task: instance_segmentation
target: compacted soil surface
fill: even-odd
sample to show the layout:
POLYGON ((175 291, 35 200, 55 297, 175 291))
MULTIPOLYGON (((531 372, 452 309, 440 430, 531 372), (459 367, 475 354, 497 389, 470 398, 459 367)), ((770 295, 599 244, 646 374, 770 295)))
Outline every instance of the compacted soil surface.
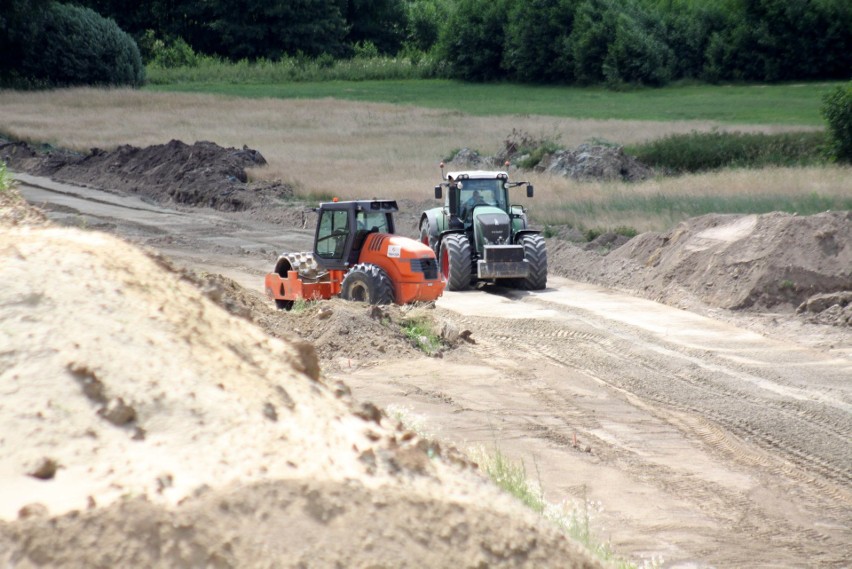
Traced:
POLYGON ((203 207, 163 198, 162 189, 126 188, 93 177, 86 187, 20 173, 18 190, 37 210, 7 196, 2 206, 0 241, 5 288, 0 295, 0 422, 0 556, 8 564, 278 566, 593 566, 584 554, 552 527, 485 483, 479 469, 456 448, 482 447, 521 461, 548 501, 587 523, 594 536, 636 562, 653 559, 672 567, 848 566, 852 559, 852 331, 852 214, 709 216, 686 221, 666 234, 643 234, 618 247, 611 237, 587 247, 549 238, 549 288, 532 293, 494 286, 446 294, 433 306, 371 308, 334 299, 279 313, 262 295, 262 279, 280 252, 311 248, 311 215, 276 198, 263 207, 203 207), (430 322, 442 341, 429 355, 403 329, 412 320, 430 322), (399 417, 419 427, 415 434, 396 423, 399 417))

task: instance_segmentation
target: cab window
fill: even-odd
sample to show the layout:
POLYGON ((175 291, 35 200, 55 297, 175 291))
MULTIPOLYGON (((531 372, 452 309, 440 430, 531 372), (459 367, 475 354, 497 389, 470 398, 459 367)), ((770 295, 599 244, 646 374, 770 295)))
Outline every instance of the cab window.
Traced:
POLYGON ((346 241, 349 234, 348 212, 344 210, 338 211, 327 210, 322 212, 317 235, 316 246, 316 254, 320 257, 328 259, 342 259, 346 241))
POLYGON ((379 212, 371 212, 359 211, 356 216, 357 226, 358 230, 369 231, 374 229, 378 232, 383 233, 389 233, 389 229, 387 219, 387 214, 379 212))

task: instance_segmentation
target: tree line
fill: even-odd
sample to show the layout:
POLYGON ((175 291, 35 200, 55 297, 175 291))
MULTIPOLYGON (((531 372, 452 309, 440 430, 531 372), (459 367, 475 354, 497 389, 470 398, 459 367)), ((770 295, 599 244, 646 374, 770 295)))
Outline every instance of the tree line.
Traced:
POLYGON ((470 81, 511 81, 548 84, 662 85, 674 80, 729 81, 777 81, 849 78, 852 74, 852 2, 841 0, 211 0, 149 0, 79 0, 65 5, 52 0, 5 0, 9 7, 0 11, 0 76, 4 83, 27 81, 33 84, 140 84, 145 76, 142 62, 151 57, 154 43, 185 46, 194 52, 230 60, 277 60, 286 56, 340 59, 359 53, 418 58, 428 54, 431 61, 440 61, 442 75, 470 81))

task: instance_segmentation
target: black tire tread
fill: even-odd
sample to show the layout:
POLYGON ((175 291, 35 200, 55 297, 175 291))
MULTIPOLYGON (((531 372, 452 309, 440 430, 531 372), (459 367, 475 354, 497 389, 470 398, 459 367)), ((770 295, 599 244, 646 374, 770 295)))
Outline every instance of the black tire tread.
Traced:
POLYGON ((353 266, 344 278, 341 284, 341 297, 347 300, 354 300, 351 289, 358 284, 362 284, 366 290, 369 304, 394 304, 395 293, 393 284, 385 271, 376 265, 365 263, 360 263, 353 266))
MULTIPOLYGON (((441 255, 449 254, 449 275, 447 275, 447 282, 446 289, 452 291, 458 291, 467 289, 470 285, 472 281, 472 265, 470 248, 470 244, 467 238, 464 234, 451 234, 444 237, 441 247, 441 255)), ((440 266, 443 267, 443 259, 440 259, 440 266)))
POLYGON ((520 237, 520 242, 524 247, 524 257, 527 261, 529 266, 529 275, 524 279, 518 279, 518 288, 525 290, 542 290, 546 288, 548 270, 546 245, 543 237, 538 234, 531 234, 520 237))

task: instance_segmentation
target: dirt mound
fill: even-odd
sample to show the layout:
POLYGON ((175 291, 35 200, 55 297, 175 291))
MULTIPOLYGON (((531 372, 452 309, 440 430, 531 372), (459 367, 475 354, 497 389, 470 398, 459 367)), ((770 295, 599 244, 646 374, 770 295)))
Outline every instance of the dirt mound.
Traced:
POLYGON ((266 206, 284 198, 292 197, 293 189, 286 184, 249 182, 246 169, 265 165, 266 161, 258 151, 250 149, 223 148, 214 143, 203 141, 188 145, 176 139, 166 144, 140 148, 124 144, 111 152, 95 148, 85 155, 58 149, 49 149, 42 154, 24 142, 0 142, 0 158, 5 159, 11 168, 53 178, 58 181, 86 185, 107 190, 136 193, 160 203, 207 207, 227 211, 238 211, 266 206))
MULTIPOLYGON (((141 498, 132 498, 105 509, 58 518, 47 528, 42 520, 25 520, 7 528, 10 538, 30 552, 28 560, 34 565, 94 567, 134 566, 139 567, 370 567, 381 568, 448 567, 555 567, 569 569, 598 567, 563 538, 532 523, 528 517, 485 504, 460 505, 450 500, 423 501, 417 494, 401 488, 385 488, 380 494, 353 480, 343 482, 281 481, 237 485, 218 491, 206 491, 171 510, 141 498), (76 549, 62 544, 80 544, 76 549)), ((6 557, 19 567, 20 557, 6 557)))
POLYGON ((344 385, 328 386, 317 380, 318 363, 309 349, 270 337, 248 321, 228 314, 162 261, 114 238, 94 232, 8 224, 0 227, 0 276, 6 284, 0 297, 0 506, 0 564, 12 566, 307 566, 505 566, 594 566, 566 539, 484 481, 472 465, 452 451, 403 430, 376 407, 351 401, 344 385))
POLYGON ((47 217, 43 211, 28 204, 16 190, 11 189, 6 191, 0 191, 0 227, 7 226, 24 225, 33 226, 50 224, 47 217))
MULTIPOLYGON (((569 178, 579 181, 610 181, 614 180, 631 181, 640 181, 653 176, 653 170, 625 153, 622 147, 584 144, 575 149, 565 149, 544 155, 533 169, 538 172, 546 172, 552 175, 569 178)), ((450 164, 453 169, 505 169, 504 162, 509 161, 516 166, 528 159, 531 155, 520 152, 515 146, 507 144, 506 148, 493 157, 484 157, 474 150, 463 148, 454 157, 450 164)))
MULTIPOLYGON (((852 291, 852 212, 827 212, 811 216, 802 216, 780 213, 757 215, 708 215, 688 220, 666 233, 646 233, 636 237, 604 257, 599 254, 580 251, 572 245, 557 243, 549 251, 553 272, 569 277, 638 290, 650 297, 669 302, 680 298, 685 292, 712 306, 731 309, 760 308, 795 309, 816 295, 852 291)), ((833 311, 844 314, 848 303, 826 301, 810 303, 813 310, 841 305, 833 311)), ((850 324, 838 317, 835 323, 850 324)), ((813 314, 806 304, 802 311, 813 314)))
POLYGON ((401 306, 393 305, 377 307, 336 299, 299 305, 292 311, 277 310, 272 303, 258 292, 246 289, 227 277, 217 274, 187 275, 209 298, 233 314, 250 319, 270 335, 295 343, 315 352, 325 370, 342 370, 355 369, 373 361, 414 358, 430 355, 440 358, 446 351, 472 342, 470 331, 461 330, 450 320, 437 314, 433 303, 401 306), (421 321, 440 341, 438 345, 425 347, 405 333, 407 325, 421 321))
POLYGON ((579 181, 606 181, 619 180, 632 182, 647 179, 653 175, 652 169, 642 164, 633 157, 625 154, 622 147, 605 146, 584 144, 573 150, 563 150, 544 156, 534 170, 544 172, 557 176, 569 178, 579 181))

